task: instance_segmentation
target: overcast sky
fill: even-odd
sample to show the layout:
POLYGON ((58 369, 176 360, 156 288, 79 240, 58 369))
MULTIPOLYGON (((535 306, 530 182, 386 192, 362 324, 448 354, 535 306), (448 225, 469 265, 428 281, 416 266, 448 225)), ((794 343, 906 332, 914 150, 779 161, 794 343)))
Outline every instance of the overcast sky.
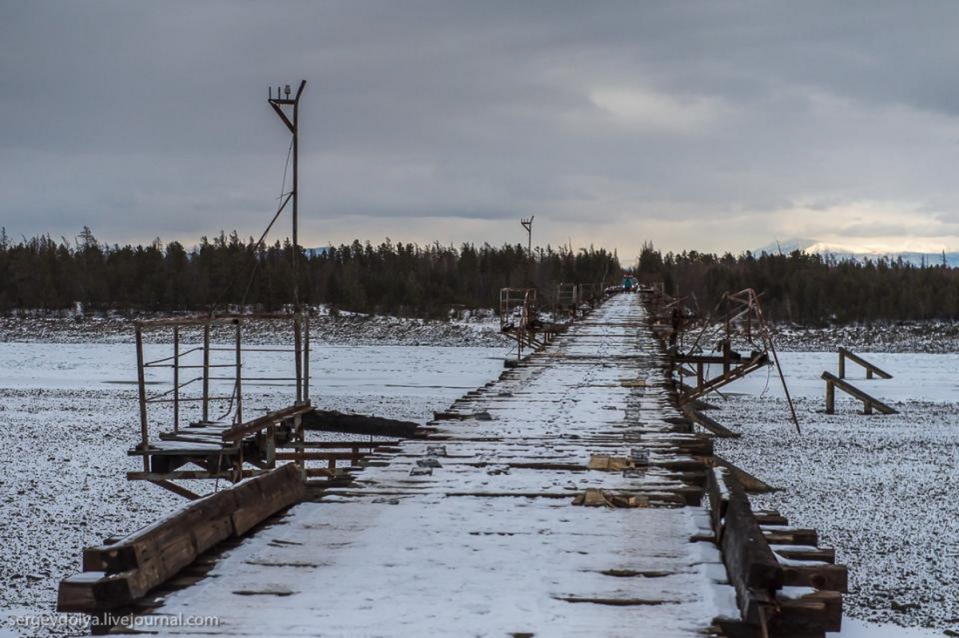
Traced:
POLYGON ((631 257, 647 239, 666 249, 741 250, 796 237, 889 249, 959 249, 959 3, 803 2, 496 2, 343 1, 339 2, 59 2, 0 0, 0 222, 13 237, 42 233, 73 238, 85 224, 105 241, 195 240, 223 229, 257 236, 266 224, 280 190, 289 137, 266 103, 268 86, 308 79, 301 112, 301 242, 310 246, 360 239, 451 243, 522 241, 519 217, 535 215, 535 243, 603 244, 631 257))

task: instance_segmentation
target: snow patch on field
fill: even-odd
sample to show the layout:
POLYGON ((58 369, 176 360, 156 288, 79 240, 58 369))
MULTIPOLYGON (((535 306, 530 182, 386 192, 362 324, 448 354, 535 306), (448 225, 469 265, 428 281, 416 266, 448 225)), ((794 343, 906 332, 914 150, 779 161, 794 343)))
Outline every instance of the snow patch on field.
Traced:
MULTIPOLYGON (((139 459, 125 455, 138 438, 133 346, 112 344, 0 343, 0 445, 5 452, 4 469, 0 482, 0 631, 8 614, 48 614, 54 611, 58 581, 78 571, 82 549, 115 534, 132 532, 183 504, 183 499, 143 482, 126 482, 125 471, 138 469, 139 459)), ((319 347, 311 358, 313 402, 323 408, 425 422, 434 411, 444 410, 455 398, 495 377, 501 371, 504 348, 384 347, 319 347)), ((245 405, 288 405, 289 388, 250 385, 245 405)), ((284 372, 289 356, 267 354, 251 363, 251 371, 284 372)))
MULTIPOLYGON (((311 317, 311 337, 315 343, 335 345, 420 345, 474 347, 500 347, 508 344, 508 340, 500 333, 498 319, 485 313, 463 319, 443 320, 429 320, 381 315, 368 315, 341 313, 337 317, 327 314, 311 317)), ((20 317, 0 316, 0 342, 45 343, 108 343, 129 344, 133 337, 132 320, 120 316, 90 317, 80 321, 58 315, 20 317)), ((288 340, 290 327, 281 323, 254 322, 246 325, 244 337, 246 343, 276 343, 288 340)), ((214 327, 214 335, 228 336, 231 326, 214 327)), ((159 338, 168 341, 173 337, 158 330, 159 338)), ((157 318, 161 316, 155 314, 139 318, 157 318)), ((184 336, 188 343, 191 337, 188 331, 184 336)), ((198 333, 192 338, 199 339, 198 333)))
POLYGON ((802 436, 795 433, 776 373, 759 371, 725 388, 726 401, 713 394, 709 400, 722 409, 709 415, 744 435, 739 439, 716 439, 718 453, 784 491, 751 497, 756 507, 778 509, 796 526, 818 528, 823 545, 837 548, 837 560, 850 567, 850 592, 845 598, 846 614, 861 620, 959 630, 959 501, 954 496, 959 488, 959 406, 955 403, 959 355, 871 354, 866 358, 894 375, 892 380, 866 380, 862 369, 847 363, 847 380, 898 409, 899 415, 861 415, 861 403, 837 392, 836 415, 824 415, 824 383, 819 377, 823 370, 837 371, 836 353, 784 353, 780 355, 802 427, 802 436))

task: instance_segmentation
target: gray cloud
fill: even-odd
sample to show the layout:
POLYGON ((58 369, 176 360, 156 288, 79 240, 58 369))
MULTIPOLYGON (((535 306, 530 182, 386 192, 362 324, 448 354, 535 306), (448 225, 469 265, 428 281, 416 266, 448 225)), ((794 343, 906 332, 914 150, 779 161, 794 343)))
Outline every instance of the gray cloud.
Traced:
POLYGON ((149 241, 154 235, 189 240, 226 228, 257 235, 278 194, 288 138, 265 104, 266 87, 305 77, 301 164, 303 227, 307 242, 345 241, 352 238, 495 242, 519 239, 517 217, 536 214, 541 241, 607 244, 630 256, 645 239, 673 249, 741 250, 781 238, 830 231, 830 218, 862 216, 845 226, 852 241, 896 229, 914 237, 954 233, 959 192, 952 175, 959 152, 959 92, 951 78, 958 52, 959 6, 952 3, 582 2, 182 2, 35 2, 7 0, 0 5, 0 218, 10 233, 72 235, 86 223, 108 241, 149 241))

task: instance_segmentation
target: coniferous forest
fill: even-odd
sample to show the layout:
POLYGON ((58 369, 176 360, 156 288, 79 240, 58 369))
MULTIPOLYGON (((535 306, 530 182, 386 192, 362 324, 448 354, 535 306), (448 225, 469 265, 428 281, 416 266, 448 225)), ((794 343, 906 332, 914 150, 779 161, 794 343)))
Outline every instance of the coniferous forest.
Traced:
POLYGON ((639 259, 639 270, 646 279, 663 279, 667 292, 689 297, 686 302, 705 315, 720 301, 724 292, 752 288, 762 295, 761 300, 766 318, 809 325, 879 320, 884 321, 941 319, 948 320, 959 319, 959 269, 940 265, 920 267, 901 260, 840 261, 819 255, 802 253, 754 255, 748 252, 739 256, 689 252, 664 254, 648 244, 643 246, 639 259))
MULTIPOLYGON (((87 310, 104 309, 170 311, 221 309, 234 304, 274 310, 293 301, 292 246, 287 242, 258 247, 253 239, 241 240, 236 232, 203 239, 189 251, 178 242, 163 243, 158 239, 148 245, 106 246, 97 241, 90 229, 85 228, 75 241, 40 236, 15 243, 0 232, 0 310, 69 308, 79 300, 87 310)), ((386 241, 377 245, 358 242, 322 250, 302 251, 298 275, 300 301, 309 304, 329 304, 343 310, 429 317, 442 316, 452 307, 496 308, 501 287, 536 287, 542 291, 552 291, 558 282, 598 282, 617 279, 622 272, 616 256, 601 249, 534 249, 532 259, 521 245, 494 246, 465 244, 456 249, 436 243, 424 246, 386 241)))
MULTIPOLYGON (((357 241, 320 251, 303 251, 299 275, 300 300, 309 304, 328 304, 343 310, 429 317, 443 316, 451 307, 496 308, 500 288, 534 286, 547 301, 558 282, 618 282, 624 269, 636 269, 644 280, 663 280, 667 291, 688 298, 687 303, 706 314, 726 292, 752 287, 760 293, 767 318, 811 325, 876 320, 959 319, 959 269, 939 265, 922 267, 899 261, 838 261, 805 253, 722 255, 695 252, 665 253, 643 244, 638 262, 620 264, 617 254, 598 249, 536 248, 532 257, 520 245, 489 246, 394 243, 388 240, 377 245, 357 241)), ((0 230, 0 311, 70 308, 78 300, 89 310, 203 311, 238 304, 274 310, 292 301, 292 249, 288 242, 257 247, 252 239, 242 240, 235 232, 202 239, 190 250, 176 242, 132 246, 104 245, 87 228, 73 241, 42 236, 14 242, 0 230)))

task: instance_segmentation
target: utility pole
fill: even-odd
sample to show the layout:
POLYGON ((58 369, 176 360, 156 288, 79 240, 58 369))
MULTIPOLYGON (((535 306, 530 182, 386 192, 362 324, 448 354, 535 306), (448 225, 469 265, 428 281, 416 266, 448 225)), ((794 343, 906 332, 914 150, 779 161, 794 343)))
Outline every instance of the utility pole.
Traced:
POLYGON ((531 258, 532 257, 531 242, 532 231, 532 227, 534 216, 529 217, 531 218, 525 219, 521 219, 521 224, 527 232, 528 236, 528 252, 531 258))
POLYGON ((298 232, 298 117, 299 101, 306 84, 306 80, 301 80, 294 97, 291 97, 291 87, 288 83, 284 88, 276 87, 276 95, 273 94, 273 87, 270 87, 268 102, 287 127, 292 135, 292 189, 286 200, 292 199, 292 232, 293 254, 292 266, 294 303, 297 311, 301 308, 298 292, 298 267, 299 255, 298 232))

